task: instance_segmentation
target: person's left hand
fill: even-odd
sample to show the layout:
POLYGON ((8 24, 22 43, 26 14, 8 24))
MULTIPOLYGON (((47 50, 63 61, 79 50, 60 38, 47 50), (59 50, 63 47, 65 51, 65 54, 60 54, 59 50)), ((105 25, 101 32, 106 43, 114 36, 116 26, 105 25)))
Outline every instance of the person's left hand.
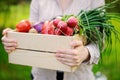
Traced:
POLYGON ((89 57, 89 52, 87 48, 84 47, 82 41, 74 40, 70 43, 70 46, 73 48, 70 49, 58 50, 56 54, 56 57, 58 61, 62 62, 62 63, 67 65, 70 66, 78 66, 79 65, 84 61, 88 60, 90 56, 89 57))

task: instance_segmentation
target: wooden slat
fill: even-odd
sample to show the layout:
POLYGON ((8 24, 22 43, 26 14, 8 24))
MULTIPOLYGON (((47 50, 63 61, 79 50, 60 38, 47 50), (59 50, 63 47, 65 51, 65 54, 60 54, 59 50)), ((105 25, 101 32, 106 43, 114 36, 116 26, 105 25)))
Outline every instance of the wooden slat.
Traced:
MULTIPOLYGON (((62 71, 71 72, 76 71, 74 70, 78 67, 70 67, 61 63, 60 62, 56 60, 55 55, 56 54, 52 54, 55 53, 57 50, 62 49, 70 49, 70 42, 74 39, 76 38, 74 37, 75 38, 68 36, 60 36, 54 35, 40 34, 26 33, 12 32, 8 32, 7 37, 15 39, 17 41, 18 45, 16 50, 10 54, 9 55, 9 62, 14 64, 18 64, 30 66, 42 68, 47 69, 58 70, 62 71), (37 52, 39 51, 44 51, 42 52, 37 52), (25 50, 20 50, 20 49, 24 49, 25 50), (51 52, 52 52, 52 53, 48 53, 51 52)), ((83 40, 81 39, 83 38, 79 39, 79 40, 83 40)))
POLYGON ((47 53, 40 52, 30 51, 15 49, 17 50, 13 51, 10 55, 9 53, 9 63, 19 64, 24 65, 36 67, 47 69, 58 70, 62 71, 71 72, 76 71, 74 70, 78 67, 70 67, 66 65, 63 64, 56 59, 55 54, 47 53))
POLYGON ((55 52, 60 49, 65 49, 70 48, 70 43, 72 39, 72 37, 68 36, 60 36, 54 35, 40 34, 26 33, 12 32, 8 32, 7 37, 15 39, 18 43, 18 47, 17 48, 29 49, 34 50, 46 51, 50 51, 55 52))

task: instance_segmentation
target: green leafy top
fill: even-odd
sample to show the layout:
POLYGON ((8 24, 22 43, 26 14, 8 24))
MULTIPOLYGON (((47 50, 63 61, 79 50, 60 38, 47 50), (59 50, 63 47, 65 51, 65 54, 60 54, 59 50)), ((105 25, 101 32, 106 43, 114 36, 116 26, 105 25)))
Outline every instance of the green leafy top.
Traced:
MULTIPOLYGON (((82 35, 86 36, 86 37, 88 41, 89 42, 93 42, 99 45, 100 52, 102 53, 103 44, 103 40, 107 42, 108 43, 104 43, 107 44, 106 48, 110 48, 110 47, 112 43, 112 38, 111 34, 113 33, 116 39, 120 39, 118 37, 119 32, 116 30, 115 26, 111 23, 111 19, 120 19, 120 17, 114 14, 110 14, 110 13, 108 14, 105 10, 105 9, 110 8, 114 5, 113 4, 117 2, 119 0, 116 0, 112 2, 105 5, 99 7, 95 9, 86 11, 82 10, 79 12, 77 16, 75 16, 78 20, 79 21, 78 24, 79 28, 80 26, 79 34, 82 35)), ((65 21, 71 16, 72 16, 74 15, 66 15, 61 18, 65 21)))

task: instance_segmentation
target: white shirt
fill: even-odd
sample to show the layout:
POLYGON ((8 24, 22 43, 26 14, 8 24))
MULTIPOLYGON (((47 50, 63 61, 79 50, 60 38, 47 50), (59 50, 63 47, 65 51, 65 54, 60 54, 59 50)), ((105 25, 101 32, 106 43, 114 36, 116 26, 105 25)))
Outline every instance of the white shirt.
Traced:
MULTIPOLYGON (((33 22, 49 20, 54 18, 55 17, 60 15, 71 14, 77 15, 78 14, 80 10, 89 10, 93 9, 102 5, 104 5, 105 1, 103 0, 70 0, 73 2, 69 2, 68 0, 69 7, 63 6, 62 8, 60 3, 59 0, 32 0, 31 4, 30 13, 30 20, 33 22)), ((99 60, 100 55, 99 50, 97 46, 98 45, 96 45, 92 43, 91 43, 86 46, 88 49, 90 53, 90 58, 89 62, 85 63, 82 63, 77 70, 73 73, 69 73, 65 72, 64 75, 64 80, 95 80, 94 77, 92 70, 92 68, 93 64, 97 64, 99 60)), ((34 80, 56 80, 56 71, 52 70, 43 69, 39 68, 33 68, 32 71, 33 77, 34 75, 34 80)))

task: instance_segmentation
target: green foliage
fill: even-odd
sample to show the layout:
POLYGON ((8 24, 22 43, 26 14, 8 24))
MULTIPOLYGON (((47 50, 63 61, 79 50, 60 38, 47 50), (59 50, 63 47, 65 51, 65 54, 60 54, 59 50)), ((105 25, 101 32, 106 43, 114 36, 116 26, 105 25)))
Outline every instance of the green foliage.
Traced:
MULTIPOLYGON (((110 8, 106 10, 109 12, 115 12, 120 13, 120 0, 118 0, 118 2, 112 7, 114 8, 110 8)), ((105 3, 109 3, 116 0, 104 0, 107 2, 105 3)))
MULTIPOLYGON (((15 14, 15 16, 14 16, 15 19, 17 17, 20 15, 17 13, 17 14, 15 14, 16 13, 16 11, 18 12, 20 12, 19 10, 23 11, 23 13, 27 14, 25 12, 29 10, 28 8, 29 7, 28 4, 30 4, 30 2, 31 0, 0 0, 0 5, 1 7, 0 7, 0 31, 4 28, 4 26, 6 26, 7 22, 10 22, 8 21, 8 17, 11 17, 11 14, 15 14), (22 9, 22 7, 25 7, 25 9, 27 8, 27 10, 25 10, 25 11, 21 10, 22 9), (14 13, 11 13, 12 12, 12 10, 14 10, 14 13), (14 7, 17 7, 17 8, 13 9, 14 7), (20 6, 19 8, 18 6, 20 6), (16 16, 16 15, 18 15, 18 16, 16 16), (17 10, 17 9, 19 9, 17 10), (11 7, 12 7, 12 8, 11 7), (16 10, 15 10, 16 9, 16 10)), ((15 22, 16 20, 14 20, 15 22)), ((26 16, 26 15, 25 16, 26 16)), ((12 17, 13 17, 13 16, 12 17)), ((28 17, 28 16, 27 16, 28 17)), ((11 20, 10 20, 11 21, 11 20)), ((8 27, 9 27, 9 26, 8 27)))
POLYGON ((17 65, 9 64, 8 61, 8 56, 6 52, 5 52, 2 44, 1 43, 0 41, 0 58, 1 56, 0 63, 0 80, 31 80, 30 73, 31 73, 30 69, 31 71, 31 67, 17 65))
POLYGON ((29 4, 27 3, 28 4, 24 4, 14 5, 10 6, 9 11, 8 13, 7 11, 5 15, 5 12, 1 12, 0 15, 0 30, 7 27, 14 28, 15 28, 15 26, 20 20, 25 19, 29 19, 29 4))
MULTIPOLYGON (((113 36, 112 34, 113 44, 112 46, 111 44, 112 50, 110 55, 109 51, 108 49, 106 53, 108 54, 104 54, 104 52, 102 56, 102 61, 100 60, 99 62, 102 62, 102 65, 101 63, 99 65, 95 65, 93 71, 96 73, 98 70, 105 74, 108 78, 108 80, 120 80, 120 75, 119 77, 120 71, 119 66, 120 68, 120 62, 119 64, 120 60, 120 51, 119 47, 120 43, 119 41, 116 41, 116 43, 114 42, 115 40, 114 34, 113 36)), ((112 24, 115 25, 116 28, 119 32, 120 30, 120 26, 119 28, 120 25, 119 20, 120 22, 120 18, 118 21, 114 20, 112 20, 112 24)), ((120 38, 120 35, 119 36, 120 38)))
MULTIPOLYGON (((4 48, 1 42, 1 39, 0 41, 0 58, 1 56, 0 63, 0 80, 31 80, 30 73, 31 75, 31 67, 18 65, 9 64, 8 61, 8 56, 6 52, 5 53, 4 48)), ((0 11, 0 40, 2 36, 1 33, 2 35, 2 30, 7 27, 15 28, 16 22, 17 24, 20 20, 24 19, 28 19, 29 17, 29 3, 20 3, 22 4, 14 5, 10 5, 9 7, 2 9, 1 10, 3 11, 0 11), (7 9, 8 8, 8 11, 7 9)), ((1 1, 0 4, 2 4, 1 1)), ((6 0, 2 0, 4 1, 6 0)))
POLYGON ((115 19, 120 19, 120 17, 115 15, 116 14, 111 15, 113 14, 110 15, 106 13, 108 12, 105 12, 105 9, 107 9, 114 5, 114 4, 119 1, 117 0, 114 1, 109 3, 105 5, 92 10, 86 11, 83 10, 81 11, 80 12, 77 16, 79 21, 79 25, 81 28, 79 29, 82 29, 82 34, 85 35, 89 42, 93 42, 98 44, 99 45, 99 49, 102 55, 103 39, 105 35, 105 40, 106 42, 104 43, 108 45, 106 46, 105 50, 108 49, 109 49, 110 52, 112 48, 111 46, 112 44, 113 39, 112 41, 112 33, 115 37, 115 38, 119 40, 118 34, 119 36, 120 34, 120 33, 111 22, 112 19, 117 20, 115 19))

